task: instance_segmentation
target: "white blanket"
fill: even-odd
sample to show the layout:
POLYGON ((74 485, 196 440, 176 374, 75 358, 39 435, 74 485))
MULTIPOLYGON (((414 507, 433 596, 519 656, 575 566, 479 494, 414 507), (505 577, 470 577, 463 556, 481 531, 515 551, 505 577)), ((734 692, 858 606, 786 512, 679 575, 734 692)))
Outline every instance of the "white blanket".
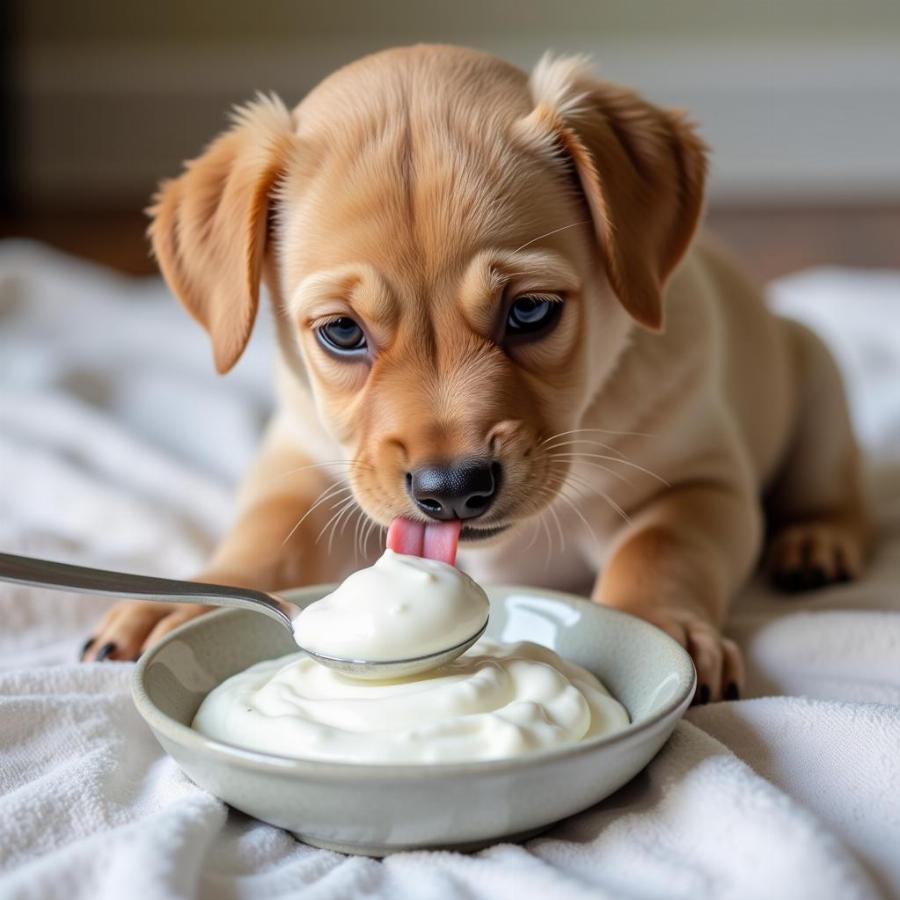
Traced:
MULTIPOLYGON (((0 585, 0 897, 129 898, 331 897, 500 898, 860 898, 900 895, 900 409, 900 274, 821 270, 781 281, 774 291, 782 308, 816 326, 832 345, 846 372, 858 425, 871 454, 880 533, 875 559, 864 582, 788 600, 754 584, 736 603, 730 629, 747 651, 751 699, 694 709, 647 771, 609 800, 520 847, 502 844, 473 855, 417 852, 375 861, 310 849, 283 832, 235 813, 190 783, 161 751, 130 705, 128 664, 76 665, 77 649, 107 601, 0 585)), ((226 380, 214 378, 206 341, 156 279, 140 282, 119 278, 30 244, 0 244, 0 549, 176 577, 194 571, 228 522, 235 480, 251 454, 270 402, 267 356, 271 330, 264 320, 247 356, 226 380)))

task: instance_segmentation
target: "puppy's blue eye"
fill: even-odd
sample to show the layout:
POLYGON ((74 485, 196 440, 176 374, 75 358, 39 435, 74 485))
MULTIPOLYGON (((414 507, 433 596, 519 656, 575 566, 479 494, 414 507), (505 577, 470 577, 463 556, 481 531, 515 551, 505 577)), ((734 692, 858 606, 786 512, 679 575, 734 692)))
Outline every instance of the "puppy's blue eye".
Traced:
POLYGON ((559 297, 549 295, 534 294, 519 296, 511 306, 507 315, 506 330, 507 336, 528 335, 546 331, 557 321, 562 310, 562 303, 559 297))
POLYGON ((343 355, 357 355, 367 350, 367 342, 362 328, 350 317, 339 317, 316 328, 316 333, 321 343, 328 349, 343 355))

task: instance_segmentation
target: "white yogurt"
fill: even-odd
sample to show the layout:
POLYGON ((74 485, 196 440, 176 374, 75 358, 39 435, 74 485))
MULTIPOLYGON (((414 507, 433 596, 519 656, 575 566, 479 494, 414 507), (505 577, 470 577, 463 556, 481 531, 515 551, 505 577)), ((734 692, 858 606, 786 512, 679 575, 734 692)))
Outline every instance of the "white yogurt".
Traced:
POLYGON ((192 726, 209 737, 246 748, 288 757, 369 764, 458 762, 514 757, 620 731, 629 724, 627 712, 591 673, 528 641, 505 646, 483 638, 461 658, 439 669, 405 679, 377 682, 352 679, 299 654, 262 662, 224 682, 206 697, 197 713, 192 726))
POLYGON ((402 660, 438 652, 458 645, 478 632, 488 619, 489 603, 484 590, 462 571, 443 562, 395 553, 388 549, 374 565, 351 574, 335 591, 304 609, 294 620, 294 634, 298 645, 317 654, 344 659, 380 661, 402 660))

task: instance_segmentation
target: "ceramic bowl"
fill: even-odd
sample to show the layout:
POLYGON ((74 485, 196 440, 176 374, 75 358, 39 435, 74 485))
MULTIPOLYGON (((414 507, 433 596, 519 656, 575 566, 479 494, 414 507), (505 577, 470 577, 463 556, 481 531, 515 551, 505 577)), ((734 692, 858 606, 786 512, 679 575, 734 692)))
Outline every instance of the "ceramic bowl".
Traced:
MULTIPOLYGON (((695 685, 695 672, 688 654, 663 632, 638 619, 565 594, 529 588, 490 587, 491 615, 487 635, 501 641, 531 640, 594 672, 627 709, 632 723, 620 733, 513 759, 445 764, 362 765, 293 759, 251 751, 206 738, 189 727, 205 694, 226 679, 259 661, 297 651, 290 634, 268 617, 242 610, 222 610, 200 617, 179 628, 145 654, 134 670, 132 692, 137 708, 163 746, 195 783, 245 813, 290 831, 306 843, 344 852, 379 856, 401 850, 427 847, 470 850, 501 840, 523 839, 602 800, 641 771, 661 748, 691 700, 695 685)), ((322 586, 285 593, 284 598, 303 607, 332 589, 322 586)))

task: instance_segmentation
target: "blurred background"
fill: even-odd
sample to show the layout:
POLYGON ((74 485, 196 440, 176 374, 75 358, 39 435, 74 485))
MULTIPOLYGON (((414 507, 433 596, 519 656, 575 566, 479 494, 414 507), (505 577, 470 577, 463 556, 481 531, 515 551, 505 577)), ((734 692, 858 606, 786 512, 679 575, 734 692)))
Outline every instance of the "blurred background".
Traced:
POLYGON ((689 108, 713 150, 709 222, 763 279, 819 263, 900 267, 900 3, 892 0, 756 0, 752 3, 704 0, 454 0, 450 3, 409 0, 156 0, 151 4, 116 0, 24 0, 3 5, 0 85, 0 236, 30 236, 136 275, 155 271, 145 243, 143 209, 159 178, 173 174, 226 124, 226 110, 261 90, 275 90, 291 106, 320 79, 347 61, 378 48, 417 41, 457 42, 489 50, 527 68, 547 49, 590 52, 603 76, 635 86, 655 101, 689 108))

